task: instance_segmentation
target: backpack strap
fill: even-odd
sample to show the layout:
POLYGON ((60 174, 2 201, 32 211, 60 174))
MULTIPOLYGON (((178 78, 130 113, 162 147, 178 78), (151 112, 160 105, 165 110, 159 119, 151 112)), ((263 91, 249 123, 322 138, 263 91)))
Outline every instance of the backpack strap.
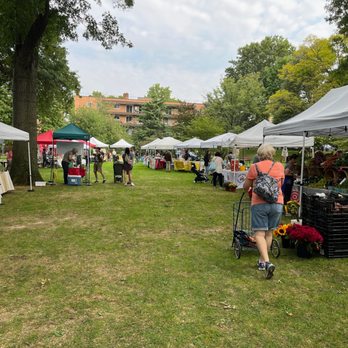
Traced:
MULTIPOLYGON (((267 173, 268 176, 269 174, 275 163, 276 162, 272 161, 272 164, 270 168, 267 173)), ((258 175, 260 175, 260 172, 258 168, 257 163, 255 163, 256 170, 258 175)))

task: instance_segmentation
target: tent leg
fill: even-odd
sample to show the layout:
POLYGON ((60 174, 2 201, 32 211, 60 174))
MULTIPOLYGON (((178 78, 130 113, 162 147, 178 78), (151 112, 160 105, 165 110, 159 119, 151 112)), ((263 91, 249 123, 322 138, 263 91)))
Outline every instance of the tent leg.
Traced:
POLYGON ((51 167, 50 180, 48 182, 49 185, 55 185, 53 174, 54 168, 55 159, 54 150, 54 144, 53 133, 52 136, 52 154, 51 167))
POLYGON ((31 161, 30 144, 29 140, 28 142, 28 156, 29 172, 29 183, 30 187, 28 191, 29 192, 33 192, 32 178, 31 161))
POLYGON ((299 199, 298 220, 301 216, 301 211, 302 213, 301 205, 302 201, 303 185, 304 166, 305 150, 305 132, 303 132, 303 140, 302 151, 301 168, 300 186, 299 199))
POLYGON ((88 140, 87 153, 87 171, 86 180, 87 178, 86 184, 87 186, 91 186, 90 177, 90 144, 91 144, 88 140))

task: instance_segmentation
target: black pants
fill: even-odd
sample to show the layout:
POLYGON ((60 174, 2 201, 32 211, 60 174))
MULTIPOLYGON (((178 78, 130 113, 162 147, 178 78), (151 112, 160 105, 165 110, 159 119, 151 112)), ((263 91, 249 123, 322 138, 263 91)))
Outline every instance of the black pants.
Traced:
POLYGON ((290 201, 294 180, 293 176, 287 176, 289 175, 285 176, 284 182, 282 188, 284 199, 284 204, 287 204, 288 201, 290 201))
POLYGON ((62 165, 64 176, 64 184, 68 184, 68 176, 69 162, 63 161, 62 160, 62 165))
POLYGON ((218 177, 220 187, 222 187, 223 183, 223 177, 222 173, 218 173, 214 172, 213 175, 213 183, 214 187, 215 187, 217 183, 217 179, 218 177))

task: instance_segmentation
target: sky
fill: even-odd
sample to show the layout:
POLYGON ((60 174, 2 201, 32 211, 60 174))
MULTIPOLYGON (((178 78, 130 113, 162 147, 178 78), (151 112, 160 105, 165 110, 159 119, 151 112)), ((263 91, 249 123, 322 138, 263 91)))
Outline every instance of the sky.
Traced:
POLYGON ((80 38, 78 42, 68 42, 64 45, 68 50, 69 67, 78 74, 82 87, 80 95, 89 95, 94 91, 99 91, 106 95, 120 95, 127 92, 131 98, 144 97, 151 86, 158 83, 163 87, 171 87, 172 97, 191 102, 205 102, 207 94, 218 88, 226 68, 230 65, 229 61, 236 58, 239 48, 253 42, 260 42, 265 36, 278 35, 288 39, 297 48, 309 34, 321 37, 328 37, 335 32, 336 28, 325 21, 325 0, 158 0, 135 0, 134 7, 125 11, 112 8, 112 0, 104 0, 102 8, 94 8, 93 13, 98 17, 103 9, 110 10, 117 16, 121 32, 134 44, 133 48, 118 46, 110 50, 105 50, 98 42, 90 41, 80 38))

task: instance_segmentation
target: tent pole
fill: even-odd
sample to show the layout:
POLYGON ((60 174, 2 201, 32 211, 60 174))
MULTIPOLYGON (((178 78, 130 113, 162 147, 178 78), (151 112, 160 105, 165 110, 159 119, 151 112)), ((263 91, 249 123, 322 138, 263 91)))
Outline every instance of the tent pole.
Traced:
POLYGON ((302 209, 301 208, 302 199, 303 187, 303 183, 304 167, 305 149, 305 138, 306 132, 303 132, 303 138, 302 151, 301 168, 300 186, 299 201, 299 207, 298 214, 298 218, 300 218, 302 209))
POLYGON ((50 179, 48 183, 51 185, 54 185, 53 172, 55 159, 54 156, 54 139, 53 134, 54 134, 52 131, 52 153, 51 164, 51 168, 50 179))
POLYGON ((29 188, 28 192, 33 192, 32 178, 31 161, 30 145, 30 141, 28 141, 28 156, 29 172, 29 180, 30 190, 29 188))
POLYGON ((87 143, 88 147, 87 145, 87 152, 86 150, 87 156, 87 168, 88 174, 87 181, 86 185, 89 186, 91 186, 90 177, 90 146, 91 148, 90 138, 87 143))

